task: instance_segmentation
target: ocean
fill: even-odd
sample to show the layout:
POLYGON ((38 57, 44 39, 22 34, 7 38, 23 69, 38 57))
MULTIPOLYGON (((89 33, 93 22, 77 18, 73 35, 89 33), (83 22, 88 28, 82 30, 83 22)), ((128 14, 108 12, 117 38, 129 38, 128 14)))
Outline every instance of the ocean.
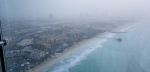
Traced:
POLYGON ((93 41, 92 41, 86 46, 82 49, 77 52, 70 55, 66 58, 61 61, 57 64, 50 68, 45 70, 45 72, 150 72, 150 31, 150 22, 146 21, 140 21, 134 23, 136 24, 129 27, 121 30, 127 32, 125 33, 107 33, 104 38, 96 37, 98 38, 93 41), (116 39, 121 37, 121 41, 117 41, 116 39))

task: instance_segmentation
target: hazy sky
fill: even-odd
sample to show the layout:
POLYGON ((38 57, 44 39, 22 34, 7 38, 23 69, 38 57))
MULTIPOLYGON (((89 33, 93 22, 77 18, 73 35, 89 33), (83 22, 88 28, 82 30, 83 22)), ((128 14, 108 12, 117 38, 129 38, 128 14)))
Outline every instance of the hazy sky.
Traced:
POLYGON ((126 18, 139 18, 141 17, 148 16, 150 12, 150 0, 3 0, 3 2, 1 2, 3 6, 2 10, 4 10, 3 13, 8 15, 6 16, 14 19, 25 18, 49 18, 49 15, 52 14, 54 15, 54 18, 80 18, 101 18, 105 19, 126 18))

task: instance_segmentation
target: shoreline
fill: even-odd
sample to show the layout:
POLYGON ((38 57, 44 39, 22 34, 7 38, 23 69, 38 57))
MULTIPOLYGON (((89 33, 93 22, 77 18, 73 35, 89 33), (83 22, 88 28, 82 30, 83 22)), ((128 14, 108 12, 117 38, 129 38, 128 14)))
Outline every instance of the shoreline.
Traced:
POLYGON ((47 60, 40 64, 36 67, 32 69, 26 71, 29 72, 44 72, 45 70, 46 69, 47 69, 58 63, 65 58, 69 56, 69 55, 74 53, 78 51, 79 50, 85 48, 82 46, 85 46, 89 44, 90 41, 91 43, 91 41, 96 39, 98 35, 99 36, 102 36, 112 32, 118 32, 122 31, 122 30, 130 27, 134 25, 135 24, 129 24, 131 23, 123 25, 117 27, 117 28, 112 29, 110 32, 106 32, 98 34, 94 37, 87 39, 84 40, 80 42, 76 45, 74 45, 70 47, 68 47, 68 48, 64 50, 65 51, 61 53, 57 53, 52 59, 47 60))
MULTIPOLYGON (((48 60, 44 62, 38 66, 26 72, 42 72, 46 69, 53 66, 54 65, 58 63, 65 58, 71 54, 76 52, 80 50, 82 48, 84 48, 82 47, 86 45, 90 43, 88 42, 91 42, 91 40, 93 40, 97 38, 98 37, 93 37, 89 39, 86 39, 82 41, 77 44, 67 48, 68 49, 63 50, 65 51, 61 53, 56 53, 56 54, 53 58, 48 60)), ((102 34, 104 33, 100 34, 100 37, 102 34)))

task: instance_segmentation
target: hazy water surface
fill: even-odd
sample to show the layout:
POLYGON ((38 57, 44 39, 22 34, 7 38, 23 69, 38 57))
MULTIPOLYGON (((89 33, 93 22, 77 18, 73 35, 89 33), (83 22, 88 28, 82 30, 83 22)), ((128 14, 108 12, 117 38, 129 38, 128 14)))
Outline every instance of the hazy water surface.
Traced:
POLYGON ((90 43, 88 47, 87 45, 86 48, 75 54, 71 55, 67 58, 66 58, 57 65, 53 67, 49 70, 46 70, 46 72, 150 72, 150 34, 150 30, 148 22, 138 22, 140 23, 135 26, 133 26, 133 27, 126 30, 128 32, 126 33, 120 33, 115 35, 113 34, 106 35, 111 37, 112 38, 104 39, 99 39, 99 38, 93 42, 90 43), (122 42, 118 42, 113 38, 122 38, 122 42))

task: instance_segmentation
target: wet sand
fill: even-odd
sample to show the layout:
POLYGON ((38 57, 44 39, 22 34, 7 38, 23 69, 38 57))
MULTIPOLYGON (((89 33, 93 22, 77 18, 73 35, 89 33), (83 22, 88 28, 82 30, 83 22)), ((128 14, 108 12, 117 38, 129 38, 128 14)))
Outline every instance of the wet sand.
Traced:
MULTIPOLYGON (((90 42, 98 38, 96 37, 98 36, 102 36, 108 34, 106 33, 110 33, 111 32, 106 32, 104 33, 98 34, 97 36, 89 39, 84 40, 80 42, 76 45, 74 45, 71 47, 67 48, 64 52, 60 53, 57 53, 53 58, 48 60, 44 62, 38 66, 32 69, 27 71, 28 72, 44 72, 44 70, 45 70, 60 62, 62 60, 71 54, 76 52, 81 49, 85 47, 84 46, 88 45, 89 43, 90 42)), ((126 24, 122 26, 120 26, 112 30, 112 32, 119 32, 126 28, 130 27, 132 25, 130 24, 126 24)))

